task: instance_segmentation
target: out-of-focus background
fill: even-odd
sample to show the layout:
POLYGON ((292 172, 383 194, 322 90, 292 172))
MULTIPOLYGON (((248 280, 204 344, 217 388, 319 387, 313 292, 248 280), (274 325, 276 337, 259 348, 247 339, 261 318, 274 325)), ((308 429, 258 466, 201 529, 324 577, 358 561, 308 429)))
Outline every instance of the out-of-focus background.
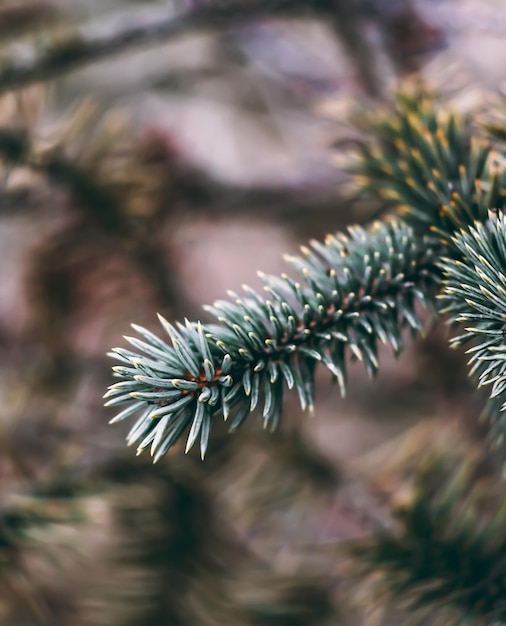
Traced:
POLYGON ((348 179, 338 152, 354 141, 348 115, 357 105, 374 107, 389 97, 398 80, 420 76, 466 108, 478 103, 483 89, 495 89, 503 82, 506 63, 506 3, 502 0, 178 0, 0 0, 0 622, 8 626, 152 626, 205 625, 298 626, 361 622, 364 599, 344 588, 336 549, 344 540, 365 535, 385 515, 370 486, 375 481, 388 491, 392 478, 381 473, 397 452, 445 435, 456 423, 479 439, 482 435, 474 420, 481 406, 466 380, 464 357, 448 351, 446 329, 427 326, 426 337, 408 345, 400 363, 385 349, 378 379, 370 382, 361 369, 352 367, 348 397, 344 401, 323 371, 319 374, 316 417, 301 415, 296 399, 288 400, 281 432, 267 436, 255 419, 233 437, 217 431, 205 463, 178 448, 155 466, 123 445, 128 425, 107 426, 113 414, 102 406, 102 396, 111 379, 108 349, 122 344, 132 321, 159 332, 156 311, 171 319, 208 319, 200 307, 247 283, 258 287, 257 270, 278 274, 286 269, 281 254, 295 251, 304 241, 373 218, 383 207, 349 202, 348 179))

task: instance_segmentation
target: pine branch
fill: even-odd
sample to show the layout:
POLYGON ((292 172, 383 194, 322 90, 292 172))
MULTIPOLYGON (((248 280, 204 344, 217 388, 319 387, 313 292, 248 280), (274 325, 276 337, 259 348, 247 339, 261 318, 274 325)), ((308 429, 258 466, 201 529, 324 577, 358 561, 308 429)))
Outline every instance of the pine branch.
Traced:
POLYGON ((446 312, 451 313, 453 321, 470 321, 475 325, 463 335, 452 340, 454 347, 473 340, 477 343, 471 350, 471 375, 478 380, 479 386, 491 385, 491 398, 483 414, 495 423, 494 434, 498 442, 506 428, 506 416, 498 415, 506 399, 505 368, 502 359, 502 346, 506 316, 501 322, 501 284, 499 276, 506 260, 502 258, 501 230, 502 218, 490 227, 489 210, 503 211, 505 207, 506 189, 506 162, 502 143, 504 115, 490 113, 481 123, 489 139, 473 136, 472 118, 438 111, 434 96, 423 91, 411 93, 399 92, 394 111, 370 117, 365 124, 378 137, 375 145, 362 147, 359 163, 355 169, 361 194, 391 201, 395 211, 419 234, 428 236, 434 246, 439 241, 441 254, 447 256, 444 266, 448 280, 445 300, 446 312))
POLYGON ((490 398, 494 400, 486 412, 495 417, 490 409, 499 407, 503 412, 506 408, 506 222, 506 218, 504 214, 491 213, 486 223, 477 223, 469 230, 460 232, 454 239, 455 246, 461 253, 460 260, 445 258, 442 264, 445 274, 444 288, 442 296, 445 308, 443 312, 450 314, 450 321, 466 324, 464 334, 454 337, 450 342, 455 348, 472 342, 473 346, 466 351, 470 354, 470 375, 478 381, 479 387, 486 386, 490 388, 490 398))
POLYGON ((164 455, 188 429, 187 452, 200 437, 201 455, 205 454, 213 421, 220 413, 225 420, 231 419, 230 431, 236 430, 251 412, 262 405, 263 426, 276 429, 281 416, 285 387, 296 389, 303 410, 314 410, 314 368, 319 361, 329 369, 344 395, 346 387, 346 359, 348 355, 363 362, 370 377, 378 371, 378 341, 390 344, 397 355, 403 348, 402 329, 409 328, 414 334, 423 328, 416 305, 431 306, 439 274, 435 267, 436 255, 425 240, 416 240, 411 229, 401 223, 375 224, 369 232, 357 227, 350 229, 350 236, 330 236, 324 244, 312 242, 312 250, 303 248, 304 256, 288 259, 302 278, 301 283, 288 277, 263 276, 268 300, 246 286, 244 298, 231 293, 232 301, 220 301, 207 308, 220 324, 206 326, 189 322, 174 326, 160 318, 171 341, 171 346, 143 328, 133 327, 145 340, 126 338, 138 352, 117 348, 110 354, 123 364, 114 368, 121 381, 111 386, 106 396, 109 406, 128 404, 111 422, 139 415, 128 436, 129 444, 137 443, 139 453, 150 445, 156 461, 164 455))
MULTIPOLYGON (((302 285, 288 278, 263 277, 269 301, 246 287, 246 299, 232 294, 234 302, 220 302, 206 309, 218 319, 219 325, 206 327, 188 322, 176 328, 163 321, 172 342, 170 346, 138 327, 149 343, 128 339, 143 355, 119 349, 113 353, 126 365, 115 369, 122 381, 112 386, 107 395, 111 406, 137 400, 118 415, 113 422, 141 413, 128 437, 129 443, 137 442, 139 452, 150 445, 156 461, 189 429, 187 451, 200 437, 201 453, 204 457, 214 416, 222 413, 225 420, 232 414, 231 430, 235 430, 262 402, 264 427, 276 428, 281 416, 284 385, 297 390, 302 410, 314 408, 314 367, 319 360, 329 368, 344 395, 346 384, 346 353, 363 361, 370 377, 378 370, 377 339, 391 344, 397 354, 402 348, 402 326, 420 331, 420 321, 413 305, 417 299, 425 304, 433 299, 439 271, 436 266, 443 254, 459 263, 465 254, 454 235, 488 219, 489 207, 502 207, 506 193, 506 170, 489 144, 472 139, 470 119, 438 112, 432 95, 399 93, 395 112, 372 122, 380 140, 376 148, 363 147, 359 183, 366 194, 391 199, 404 220, 365 231, 351 229, 351 238, 331 237, 325 246, 313 241, 313 250, 304 249, 304 258, 294 258, 291 262, 304 279, 302 285)), ((503 391, 502 380, 494 379, 495 391, 503 391)))
POLYGON ((359 194, 388 202, 394 209, 418 234, 427 235, 431 234, 447 245, 456 231, 487 219, 489 209, 503 207, 506 194, 506 168, 496 166, 490 141, 472 134, 472 120, 465 116, 439 109, 434 95, 418 88, 415 92, 399 91, 393 109, 382 113, 369 115, 362 123, 376 137, 376 141, 362 146, 357 164, 354 169, 359 194))

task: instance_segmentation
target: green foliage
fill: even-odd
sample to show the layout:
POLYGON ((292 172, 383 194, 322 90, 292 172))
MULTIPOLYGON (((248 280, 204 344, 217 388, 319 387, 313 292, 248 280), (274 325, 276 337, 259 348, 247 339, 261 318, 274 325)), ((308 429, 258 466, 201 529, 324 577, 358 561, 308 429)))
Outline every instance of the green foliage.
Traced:
MULTIPOLYGON (((427 235, 440 255, 446 257, 446 269, 454 279, 444 303, 447 313, 455 314, 454 321, 464 310, 472 289, 482 303, 473 308, 476 327, 485 308, 499 317, 501 282, 491 284, 505 264, 500 252, 489 259, 498 271, 494 278, 486 271, 488 283, 483 284, 483 276, 468 266, 468 251, 462 241, 473 238, 465 233, 488 223, 490 211, 504 211, 506 192, 506 175, 504 145, 506 134, 506 99, 495 99, 492 107, 480 115, 478 123, 469 115, 459 114, 445 106, 440 107, 435 95, 423 89, 397 92, 394 104, 385 111, 366 113, 360 122, 372 136, 372 140, 361 145, 359 159, 353 170, 357 175, 355 179, 358 194, 385 202, 419 235, 427 235), (464 266, 468 268, 464 287, 461 280, 464 266)), ((493 339, 489 336, 485 345, 484 329, 480 326, 480 344, 471 349, 471 375, 477 376, 480 385, 492 385, 491 397, 483 414, 495 422, 494 437, 497 442, 501 441, 506 428, 506 420, 499 415, 504 399, 502 395, 502 360, 503 320, 493 339)), ((456 346, 471 340, 473 336, 468 333, 451 341, 456 346)), ((488 250, 486 234, 482 231, 482 246, 488 250)))
POLYGON ((121 381, 111 386, 106 396, 110 406, 129 404, 111 421, 116 422, 140 413, 128 437, 129 443, 138 442, 139 452, 149 446, 156 461, 165 454, 189 426, 187 450, 200 438, 201 455, 206 453, 213 418, 221 414, 225 420, 231 419, 230 431, 237 429, 250 413, 261 406, 264 427, 275 429, 281 417, 284 391, 295 387, 303 410, 314 410, 314 367, 321 361, 337 381, 343 396, 346 388, 346 355, 363 362, 369 375, 374 376, 378 369, 378 341, 390 344, 397 355, 403 348, 403 327, 418 333, 422 327, 416 304, 427 306, 433 304, 438 280, 434 253, 428 242, 416 240, 410 228, 399 222, 376 224, 368 231, 354 227, 347 236, 328 237, 324 245, 313 240, 311 249, 303 248, 304 256, 288 259, 301 278, 301 283, 289 277, 263 276, 268 299, 245 286, 245 298, 232 293, 232 301, 220 301, 206 309, 217 318, 219 325, 204 326, 188 322, 174 326, 160 318, 171 341, 171 346, 141 327, 133 327, 145 340, 126 338, 138 352, 117 348, 111 354, 123 364, 114 368, 121 381))
POLYGON ((355 178, 361 194, 385 201, 395 210, 396 218, 373 224, 370 228, 351 227, 349 236, 340 234, 302 248, 303 256, 288 259, 300 278, 262 276, 266 297, 245 286, 243 295, 230 294, 231 299, 206 308, 218 321, 210 325, 189 322, 173 325, 161 318, 171 343, 138 326, 133 327, 145 340, 126 337, 136 351, 116 347, 111 355, 122 363, 113 369, 121 381, 112 385, 106 395, 108 406, 128 405, 111 422, 133 417, 137 418, 128 436, 129 444, 137 444, 139 453, 149 446, 156 462, 188 431, 186 452, 200 439, 201 457, 205 455, 214 419, 223 416, 234 432, 258 407, 265 427, 274 430, 281 419, 285 388, 296 390, 303 410, 314 410, 314 370, 318 361, 327 366, 344 396, 346 388, 346 365, 348 357, 362 361, 370 377, 378 372, 378 342, 390 344, 397 355, 403 348, 403 328, 415 333, 421 331, 420 306, 429 306, 434 310, 442 269, 447 275, 444 306, 454 321, 473 321, 473 328, 451 342, 455 345, 480 337, 471 353, 472 375, 477 377, 480 385, 492 385, 490 413, 497 416, 497 400, 506 390, 503 337, 506 320, 503 301, 504 234, 501 219, 489 218, 490 210, 502 211, 506 194, 506 160, 498 142, 498 126, 479 132, 471 117, 440 109, 434 95, 418 90, 400 92, 389 112, 375 112, 364 120, 373 138, 361 147, 355 178))
POLYGON ((354 169, 358 175, 355 180, 360 194, 386 201, 419 234, 433 234, 447 244, 455 231, 486 219, 489 208, 502 206, 505 194, 506 180, 504 169, 491 164, 492 145, 486 138, 473 135, 471 120, 467 117, 438 106, 434 96, 425 91, 399 92, 391 110, 367 115, 364 121, 367 129, 373 133, 373 141, 362 145, 358 162, 354 169))
MULTIPOLYGON (((506 222, 504 214, 491 213, 487 222, 477 224, 467 231, 461 231, 454 239, 455 246, 461 253, 460 260, 445 258, 442 264, 445 273, 444 290, 442 296, 445 306, 444 312, 449 313, 451 321, 466 324, 464 333, 451 339, 451 343, 454 347, 474 343, 467 351, 470 355, 471 375, 478 381, 478 385, 490 387, 490 397, 493 401, 493 408, 505 409, 506 385, 506 222)), ((489 412, 493 418, 495 413, 489 408, 489 412)))

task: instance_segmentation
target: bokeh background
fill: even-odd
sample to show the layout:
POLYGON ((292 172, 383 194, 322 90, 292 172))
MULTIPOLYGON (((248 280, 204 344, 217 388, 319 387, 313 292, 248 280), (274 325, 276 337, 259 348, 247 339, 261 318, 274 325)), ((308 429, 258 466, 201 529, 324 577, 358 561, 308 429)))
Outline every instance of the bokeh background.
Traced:
POLYGON ((297 251, 299 244, 380 214, 383 206, 350 200, 350 182, 344 157, 358 135, 350 120, 356 107, 374 108, 389 98, 398 81, 424 79, 463 109, 478 105, 485 90, 497 90, 506 76, 506 3, 502 0, 300 0, 178 0, 153 2, 128 0, 0 0, 0 622, 8 626, 241 626, 302 626, 362 622, 367 603, 359 585, 347 587, 338 551, 347 539, 366 536, 373 525, 388 523, 379 491, 402 497, 403 468, 430 442, 448 440, 456 446, 462 431, 479 442, 483 434, 476 422, 480 404, 467 381, 464 356, 447 350, 447 330, 427 323, 426 336, 408 345, 400 363, 385 349, 376 381, 352 365, 347 399, 319 372, 316 417, 301 415, 296 399, 287 402, 283 426, 277 435, 266 435, 255 418, 233 437, 217 430, 205 462, 179 448, 155 466, 123 445, 128 425, 107 426, 114 412, 103 408, 102 396, 111 379, 108 349, 122 344, 132 321, 159 332, 156 311, 171 319, 208 319, 201 307, 246 283, 258 287, 257 270, 275 274, 287 270, 281 254, 297 251), (114 54, 104 44, 82 51, 82 40, 108 42, 137 25, 142 32, 114 54), (171 20, 180 26, 157 35, 155 26, 171 20))

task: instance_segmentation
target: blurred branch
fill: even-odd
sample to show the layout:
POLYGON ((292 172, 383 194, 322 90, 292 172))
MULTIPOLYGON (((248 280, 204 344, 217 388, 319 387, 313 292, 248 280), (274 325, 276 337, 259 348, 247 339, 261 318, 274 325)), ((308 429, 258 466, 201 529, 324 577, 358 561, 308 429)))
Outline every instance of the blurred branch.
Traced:
MULTIPOLYGON (((166 206, 171 206, 171 196, 184 201, 184 211, 216 216, 239 216, 252 215, 261 219, 265 218, 288 224, 293 227, 309 227, 319 220, 332 221, 333 226, 345 223, 349 216, 348 210, 341 215, 340 207, 344 201, 339 183, 343 182, 335 176, 316 185, 285 185, 273 186, 251 185, 237 185, 213 179, 200 170, 184 166, 172 173, 174 177, 170 182, 166 206)), ((36 163, 26 159, 22 162, 48 175, 53 181, 69 189, 96 212, 105 230, 113 232, 118 225, 110 211, 103 211, 96 207, 111 206, 113 200, 105 197, 103 187, 99 182, 92 182, 91 176, 61 155, 36 163)), ((0 217, 31 211, 37 204, 31 199, 29 189, 11 191, 0 189, 0 217)), ((16 154, 23 140, 20 134, 18 147, 11 131, 0 128, 0 156, 17 162, 16 154)), ((351 207, 351 201, 346 200, 347 209, 351 207)))
POLYGON ((56 33, 49 31, 32 43, 26 43, 22 49, 18 46, 4 53, 4 59, 0 64, 0 93, 23 87, 29 84, 54 78, 112 55, 137 47, 156 44, 173 37, 206 30, 225 30, 257 19, 284 16, 294 17, 310 15, 333 22, 336 33, 343 41, 357 67, 365 88, 372 95, 379 95, 379 82, 374 67, 372 51, 361 30, 359 11, 341 0, 325 0, 317 4, 308 4, 300 0, 278 0, 273 3, 257 0, 252 2, 216 4, 210 3, 179 15, 167 14, 167 8, 146 9, 118 14, 106 19, 94 20, 80 26, 56 33))
POLYGON ((321 183, 310 185, 298 184, 273 186, 251 185, 236 185, 213 179, 199 170, 184 167, 177 175, 173 183, 177 190, 175 194, 188 200, 185 209, 215 215, 253 215, 263 218, 273 219, 293 225, 313 221, 317 218, 332 217, 333 221, 339 221, 339 207, 343 199, 339 186, 340 179, 335 175, 321 183))
MULTIPOLYGON (((260 184, 244 185, 229 183, 213 178, 200 169, 184 162, 180 157, 155 137, 152 142, 153 157, 171 176, 162 205, 173 208, 175 199, 184 212, 193 212, 216 216, 239 215, 252 215, 298 226, 315 220, 332 218, 334 224, 339 222, 339 208, 343 200, 340 184, 344 176, 324 170, 316 173, 312 182, 306 177, 292 184, 270 185, 264 186, 260 184)), ((119 234, 124 227, 125 213, 114 194, 85 167, 75 162, 58 150, 45 150, 38 154, 34 154, 30 132, 20 128, 9 128, 0 126, 0 155, 8 164, 25 165, 32 169, 43 173, 51 180, 71 191, 81 202, 87 206, 104 231, 119 234)), ((0 190, 0 216, 18 212, 21 208, 16 200, 26 198, 27 192, 8 193, 0 190), (10 196, 14 196, 10 202, 1 200, 10 196)), ((128 232, 122 232, 121 236, 128 240, 128 232)))
POLYGON ((253 19, 290 13, 301 4, 298 0, 280 0, 273 4, 261 1, 221 6, 207 6, 178 15, 168 14, 167 8, 145 9, 118 14, 108 19, 101 18, 89 22, 80 27, 69 28, 67 32, 60 34, 47 33, 45 37, 27 45, 24 49, 12 49, 0 66, 0 93, 32 83, 57 77, 75 69, 135 47, 155 44, 172 37, 202 30, 228 28, 253 19))
POLYGON ((372 96, 381 96, 381 78, 377 70, 374 51, 364 33, 360 23, 362 18, 353 3, 340 0, 326 0, 330 4, 331 14, 331 23, 336 34, 345 47, 350 59, 355 65, 364 87, 368 94, 372 96))

